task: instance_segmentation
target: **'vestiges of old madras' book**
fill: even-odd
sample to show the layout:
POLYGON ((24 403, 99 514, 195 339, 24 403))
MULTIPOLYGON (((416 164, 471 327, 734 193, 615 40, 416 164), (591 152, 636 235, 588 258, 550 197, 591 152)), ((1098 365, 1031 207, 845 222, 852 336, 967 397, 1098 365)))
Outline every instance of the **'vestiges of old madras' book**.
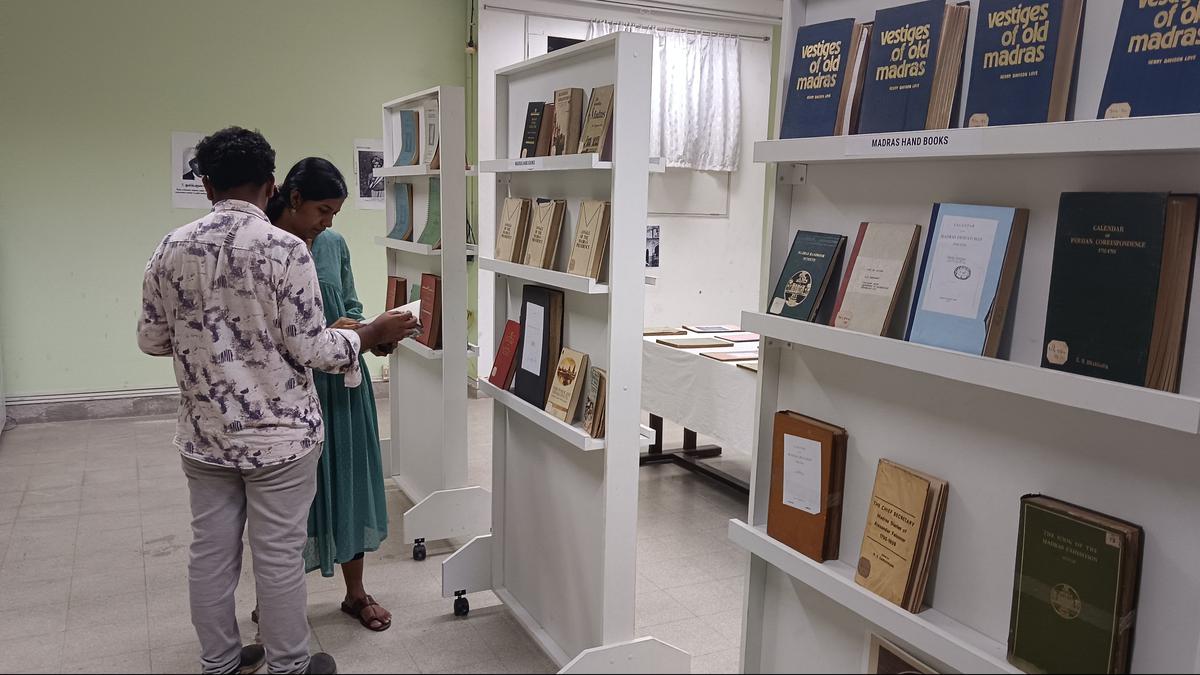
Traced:
POLYGON ((767 309, 768 313, 800 320, 827 323, 836 299, 829 288, 835 287, 840 276, 846 237, 841 235, 804 231, 797 231, 767 309))
POLYGON ((565 200, 541 200, 532 208, 530 230, 523 261, 525 265, 547 269, 553 269, 566 206, 565 200))
POLYGON ((553 134, 554 120, 554 103, 545 103, 541 117, 540 127, 534 156, 545 156, 550 154, 550 147, 553 134))
POLYGON ((571 251, 567 272, 596 279, 600 278, 608 243, 610 209, 609 202, 592 200, 585 200, 581 202, 579 219, 576 230, 576 236, 571 251))
POLYGON ((948 495, 948 485, 945 481, 881 458, 878 465, 855 577, 858 584, 910 612, 919 612, 923 605, 928 577, 937 554, 948 495))
POLYGON ((955 204, 935 204, 928 234, 925 256, 917 282, 917 296, 912 309, 907 337, 908 341, 989 357, 997 356, 1021 259, 1029 213, 1026 209, 955 204))
POLYGON ((395 183, 393 187, 394 218, 393 227, 389 233, 389 238, 405 241, 411 241, 413 236, 413 187, 411 183, 395 183))
POLYGON ((1200 88, 1195 85, 1200 79, 1200 19, 1194 2, 1154 2, 1146 0, 1124 0, 1098 113, 1100 118, 1115 118, 1200 112, 1200 88))
POLYGON ((490 383, 500 389, 507 390, 511 384, 515 373, 516 359, 521 333, 521 325, 516 321, 510 320, 506 322, 504 331, 493 362, 493 367, 488 379, 490 383))
POLYGON ((1044 367, 1177 393, 1188 312, 1197 229, 1197 196, 1160 193, 1064 193, 1061 197, 1050 284, 1042 359, 1044 367))
POLYGON ((898 304, 909 279, 920 234, 920 226, 904 224, 862 223, 848 261, 848 271, 844 277, 833 312, 832 326, 877 335, 892 334, 898 304))
POLYGON ((601 155, 601 160, 611 160, 611 119, 613 107, 614 84, 593 87, 586 111, 578 148, 578 153, 597 153, 601 155))
POLYGON ((507 197, 502 204, 500 226, 497 233, 495 259, 510 262, 523 262, 528 234, 531 206, 531 200, 521 198, 507 197))
POLYGON ((426 273, 421 276, 420 299, 420 312, 421 332, 415 340, 432 349, 441 349, 441 317, 442 313, 441 300, 441 278, 435 274, 426 273))
POLYGON ((520 157, 524 158, 537 156, 537 149, 543 118, 545 102, 529 102, 527 110, 522 137, 522 143, 520 153, 520 157))
POLYGON ((872 32, 858 133, 875 133, 948 128, 953 120, 954 105, 958 95, 970 10, 967 4, 947 5, 945 0, 925 0, 916 3, 877 10, 872 32))
POLYGON ((525 285, 522 290, 521 315, 520 319, 521 331, 513 390, 517 396, 539 409, 544 409, 552 384, 552 377, 561 348, 564 306, 563 291, 535 285, 525 285))
POLYGON ((571 154, 577 151, 580 139, 582 118, 584 103, 584 90, 580 88, 569 88, 554 91, 554 126, 551 140, 550 155, 557 155, 571 154))
POLYGON ((597 367, 592 367, 589 372, 582 416, 582 426, 587 433, 594 438, 604 438, 604 425, 607 379, 606 371, 597 367))
POLYGON ((1128 673, 1130 668, 1144 535, 1140 526, 1045 496, 1029 495, 1022 497, 1008 647, 1008 661, 1029 673, 1128 673))
POLYGON ((386 293, 385 310, 390 310, 400 306, 407 302, 408 292, 408 286, 406 278, 399 276, 389 276, 386 293))
POLYGON ((1062 121, 1067 119, 1075 78, 1085 0, 979 0, 969 91, 965 111, 966 126, 975 127, 1062 121))
POLYGON ((440 248, 441 244, 441 229, 440 208, 441 204, 440 193, 440 178, 435 176, 428 179, 427 212, 426 221, 417 243, 428 245, 435 249, 440 248))
POLYGON ((847 434, 843 428, 791 411, 779 411, 775 415, 774 421, 770 492, 767 520, 767 534, 817 562, 838 558, 839 552, 842 500, 845 472, 847 434))
POLYGON ((862 79, 866 64, 866 53, 870 43, 871 24, 862 24, 849 18, 802 26, 797 31, 791 74, 781 127, 781 138, 815 137, 852 133, 861 99, 862 79))
POLYGON ((396 150, 396 158, 393 166, 404 166, 415 165, 419 163, 421 150, 420 139, 419 113, 415 110, 400 110, 395 112, 393 124, 399 124, 399 138, 400 146, 396 150))
POLYGON ((588 369, 589 358, 587 354, 564 347, 558 360, 552 379, 552 386, 547 399, 545 410, 556 418, 569 424, 574 423, 588 369))

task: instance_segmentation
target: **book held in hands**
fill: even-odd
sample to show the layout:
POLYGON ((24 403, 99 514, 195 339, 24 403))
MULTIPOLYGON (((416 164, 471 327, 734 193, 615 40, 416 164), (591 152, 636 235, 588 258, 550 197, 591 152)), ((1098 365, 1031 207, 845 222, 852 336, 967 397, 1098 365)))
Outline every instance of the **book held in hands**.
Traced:
POLYGON ((431 349, 441 349, 441 324, 442 308, 441 277, 434 274, 426 273, 421 276, 420 297, 420 315, 421 331, 415 340, 431 349))

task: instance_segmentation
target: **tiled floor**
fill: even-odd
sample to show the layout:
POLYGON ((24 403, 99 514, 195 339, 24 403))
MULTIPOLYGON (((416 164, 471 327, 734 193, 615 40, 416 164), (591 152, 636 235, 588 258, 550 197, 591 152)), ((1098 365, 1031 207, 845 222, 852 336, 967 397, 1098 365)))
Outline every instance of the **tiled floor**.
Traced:
MULTIPOLYGON (((190 540, 187 494, 177 455, 171 447, 173 419, 147 418, 22 426, 0 435, 0 672, 195 672, 199 648, 189 619, 186 585, 187 546, 190 540)), ((491 593, 472 595, 470 617, 459 621, 450 614, 450 601, 440 598, 440 561, 449 549, 433 548, 426 562, 413 562, 409 545, 395 535, 367 559, 367 589, 394 614, 394 626, 385 633, 371 633, 337 610, 343 591, 341 579, 309 575, 309 617, 316 647, 335 654, 342 673, 368 672, 554 672, 554 666, 491 593)), ((725 539, 726 520, 746 514, 744 501, 674 466, 642 468, 638 545, 637 629, 692 652, 694 673, 737 671, 744 555, 725 539)), ((490 400, 471 402, 471 479, 490 484, 490 400)), ((254 626, 247 618, 253 602, 251 567, 247 560, 237 595, 243 635, 252 640, 254 626)), ((393 487, 389 492, 389 511, 394 524, 410 503, 393 487)))

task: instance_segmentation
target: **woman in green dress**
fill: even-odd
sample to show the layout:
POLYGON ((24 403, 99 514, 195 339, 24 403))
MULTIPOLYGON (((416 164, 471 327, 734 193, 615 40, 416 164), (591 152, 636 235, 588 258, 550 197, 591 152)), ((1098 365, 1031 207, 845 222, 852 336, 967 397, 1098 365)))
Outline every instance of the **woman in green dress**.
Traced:
MULTIPOLYGON (((377 412, 366 362, 360 357, 362 384, 348 389, 344 376, 313 372, 314 382, 322 407, 325 429, 324 451, 319 463, 316 495, 309 515, 307 544, 304 552, 306 571, 320 570, 324 577, 333 577, 335 564, 341 565, 347 591, 341 609, 371 630, 382 631, 390 627, 392 615, 367 594, 363 585, 364 553, 376 550, 387 535, 387 511, 380 451, 377 412)), ((348 248, 342 236, 330 228, 348 193, 342 174, 330 161, 310 156, 294 165, 266 210, 273 224, 309 243, 317 270, 327 325, 350 328, 364 320, 363 307, 356 295, 348 248)), ((385 355, 390 349, 375 351, 385 355)))

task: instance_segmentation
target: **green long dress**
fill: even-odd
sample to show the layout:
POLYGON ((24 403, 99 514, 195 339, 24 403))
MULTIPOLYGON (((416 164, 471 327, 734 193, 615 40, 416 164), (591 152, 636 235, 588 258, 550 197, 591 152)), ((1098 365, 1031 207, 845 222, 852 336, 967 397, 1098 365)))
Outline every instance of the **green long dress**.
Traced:
MULTIPOLYGON (((324 452, 319 462, 316 494, 308 519, 308 538, 304 553, 306 573, 320 568, 323 577, 333 577, 335 565, 351 561, 363 553, 376 550, 387 535, 387 509, 381 460, 376 405, 365 361, 359 357, 364 381, 357 388, 346 388, 343 376, 314 372, 314 382, 323 412, 325 428, 324 452)), ((356 295, 348 248, 343 237, 333 230, 326 230, 314 239, 312 250, 322 294, 326 322, 331 325, 341 316, 363 321, 362 306, 356 295)))

